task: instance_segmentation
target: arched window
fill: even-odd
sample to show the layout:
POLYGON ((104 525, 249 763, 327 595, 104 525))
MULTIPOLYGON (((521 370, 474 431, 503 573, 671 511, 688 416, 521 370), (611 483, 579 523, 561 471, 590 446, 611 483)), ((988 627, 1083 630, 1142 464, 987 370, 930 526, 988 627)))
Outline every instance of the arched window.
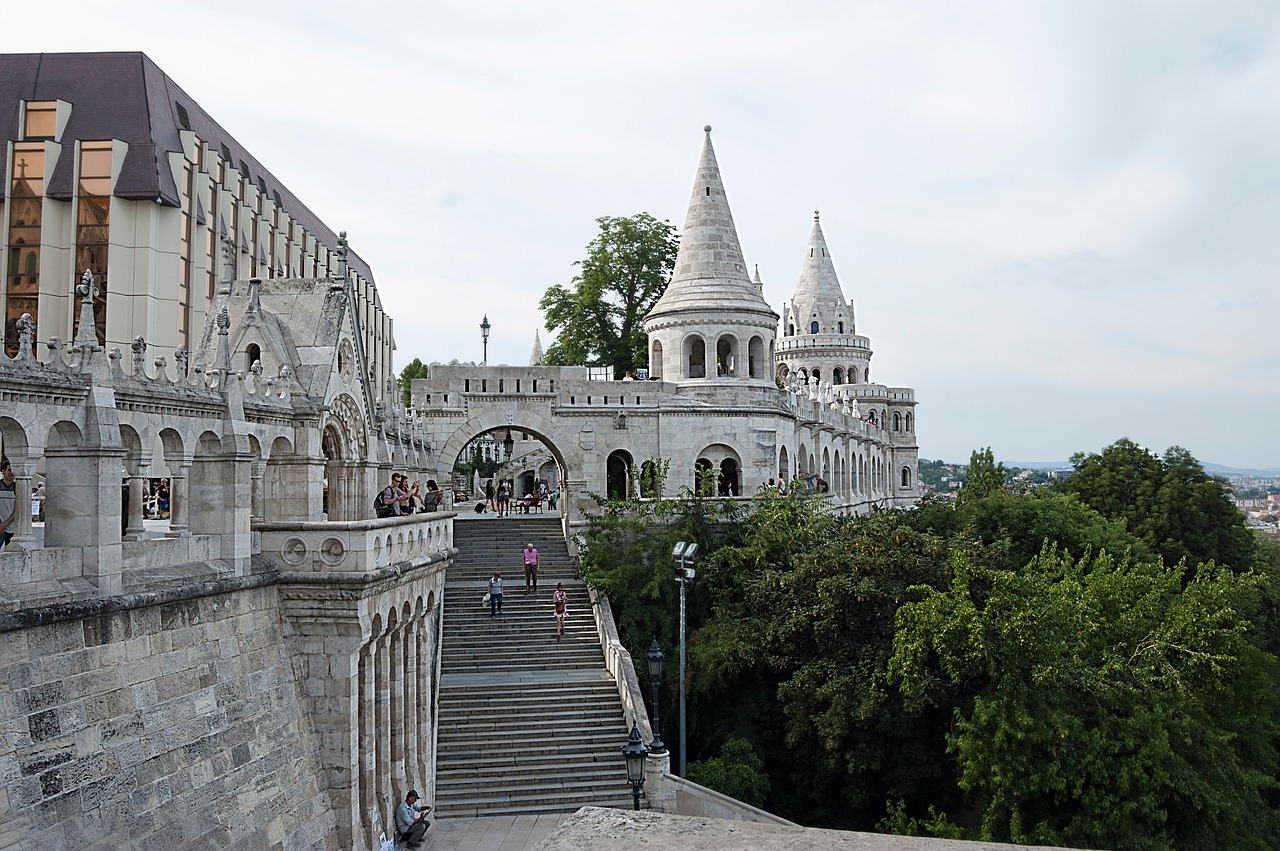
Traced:
POLYGON ((706 347, 703 338, 697 335, 691 335, 686 341, 685 345, 686 351, 686 363, 687 367, 686 378, 706 378, 706 347))
POLYGON ((856 366, 850 366, 848 372, 848 382, 851 384, 855 384, 859 383, 858 378, 858 371, 856 366))
POLYGON ((647 460, 641 463, 640 474, 640 495, 644 498, 656 498, 660 496, 660 485, 657 464, 652 460, 647 460))
POLYGON ((844 325, 842 321, 837 323, 838 334, 844 334, 844 325))
POLYGON ((800 382, 807 383, 809 377, 806 368, 801 367, 798 371, 798 375, 800 382))
POLYGON ((740 496, 740 488, 737 463, 733 458, 726 458, 721 461, 718 488, 718 493, 722 496, 740 496))
POLYGON ((911 412, 907 412, 906 415, 906 431, 911 433, 913 426, 913 416, 911 412))
POLYGON ((903 467, 901 471, 901 486, 908 489, 911 485, 911 470, 907 467, 903 467))
POLYGON ((607 457, 606 481, 608 497, 612 499, 627 499, 631 493, 630 482, 632 463, 632 456, 624 450, 616 450, 607 457))
POLYGON ((649 366, 649 375, 653 378, 661 379, 663 370, 663 348, 661 342, 655 339, 652 344, 652 348, 649 366))
POLYGON ((894 412, 892 415, 892 430, 896 432, 901 430, 900 416, 898 412, 894 412))
POLYGON ((787 448, 784 446, 780 448, 778 463, 778 481, 781 486, 790 480, 790 470, 788 452, 787 448))
POLYGON ((821 380, 820 372, 817 368, 812 369, 810 374, 813 379, 821 380))
POLYGON ((844 382, 844 375, 842 370, 837 366, 833 371, 833 384, 838 385, 842 385, 844 382))
POLYGON ((695 492, 702 496, 714 496, 717 484, 712 462, 705 458, 700 458, 696 460, 694 472, 695 476, 695 492))
POLYGON ((810 333, 815 335, 819 333, 819 324, 816 320, 811 322, 810 329, 810 333))
POLYGON ((246 349, 246 369, 251 370, 255 362, 261 362, 261 348, 255 343, 250 343, 246 349))
POLYGON ((718 376, 736 376, 738 371, 737 358, 738 341, 736 337, 727 334, 718 338, 716 346, 716 367, 718 376))
POLYGON ((759 336, 754 336, 750 339, 748 354, 749 377, 754 379, 764 377, 765 373, 763 339, 759 336))
POLYGON ((795 326, 793 322, 788 324, 787 336, 795 336, 795 326))

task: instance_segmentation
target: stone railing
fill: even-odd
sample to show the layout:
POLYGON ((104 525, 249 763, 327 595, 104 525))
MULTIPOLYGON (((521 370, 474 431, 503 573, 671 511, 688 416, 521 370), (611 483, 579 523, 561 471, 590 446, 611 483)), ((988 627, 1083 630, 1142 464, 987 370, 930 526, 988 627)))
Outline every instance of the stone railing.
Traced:
MULTIPOLYGON (((660 755, 650 755, 645 762, 645 795, 651 809, 671 814, 785 825, 794 823, 670 773, 670 751, 660 755)), ((627 726, 636 725, 644 742, 651 742, 654 737, 647 715, 643 694, 631 655, 621 643, 608 598, 588 587, 598 634, 604 651, 606 667, 615 680, 622 703, 627 726)))
POLYGON ((432 512, 399 517, 333 522, 262 522, 257 527, 261 534, 261 553, 284 569, 298 571, 337 572, 373 572, 403 561, 428 559, 447 555, 453 548, 453 512, 432 512))

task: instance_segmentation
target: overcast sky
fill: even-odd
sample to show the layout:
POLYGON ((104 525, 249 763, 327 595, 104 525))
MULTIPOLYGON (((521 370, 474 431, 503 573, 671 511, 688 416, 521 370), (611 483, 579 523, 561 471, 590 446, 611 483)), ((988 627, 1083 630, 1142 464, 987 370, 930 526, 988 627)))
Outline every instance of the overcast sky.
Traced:
POLYGON ((767 297, 778 311, 793 292, 814 208, 818 210, 846 297, 855 300, 857 332, 871 337, 875 380, 916 389, 921 457, 965 461, 973 448, 990 444, 1003 460, 1056 460, 1127 436, 1158 451, 1179 443, 1204 461, 1243 467, 1280 467, 1280 4, 1273 2, 754 2, 330 2, 170 2, 58 3, 55 20, 26 28, 8 50, 142 50, 370 262, 385 306, 394 318, 398 361, 479 360, 481 315, 491 321, 490 362, 525 363, 542 319, 536 303, 549 284, 568 283, 600 216, 647 212, 682 226, 705 124, 709 123, 747 262, 760 265, 767 297))

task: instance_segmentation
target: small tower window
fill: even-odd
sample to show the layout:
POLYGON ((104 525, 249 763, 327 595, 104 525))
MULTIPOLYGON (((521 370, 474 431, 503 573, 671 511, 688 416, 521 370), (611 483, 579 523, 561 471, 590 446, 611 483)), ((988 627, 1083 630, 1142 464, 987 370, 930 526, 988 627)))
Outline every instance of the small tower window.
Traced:
POLYGON ((810 334, 819 334, 819 324, 816 320, 811 323, 811 329, 810 334))
POLYGON ((842 321, 837 323, 838 333, 843 335, 844 331, 844 326, 842 321))
POLYGON ((706 196, 710 197, 711 194, 709 186, 705 188, 705 190, 706 196))

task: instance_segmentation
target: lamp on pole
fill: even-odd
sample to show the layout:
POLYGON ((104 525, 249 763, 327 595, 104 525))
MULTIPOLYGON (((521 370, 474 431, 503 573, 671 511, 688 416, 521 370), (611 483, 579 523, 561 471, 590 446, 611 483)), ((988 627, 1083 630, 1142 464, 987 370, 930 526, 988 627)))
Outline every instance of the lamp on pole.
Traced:
POLYGON ((673 551, 673 556, 676 562, 676 580, 680 583, 679 690, 679 751, 676 774, 681 777, 685 777, 686 756, 686 583, 695 579, 696 572, 693 566, 699 546, 697 542, 688 543, 681 541, 676 544, 673 551))
POLYGON ((664 657, 655 635, 646 654, 649 675, 651 683, 652 699, 653 740, 648 747, 649 753, 653 755, 661 755, 666 753, 666 748, 660 736, 659 721, 660 716, 658 698, 664 657))
POLYGON ((480 328, 482 332, 483 348, 483 353, 482 364, 487 364, 487 343, 489 336, 491 326, 487 318, 487 314, 485 314, 480 325, 480 328))
POLYGON ((626 763, 628 781, 631 785, 635 811, 639 811, 642 788, 645 782, 644 765, 648 752, 643 743, 637 724, 633 720, 633 728, 629 735, 627 744, 622 747, 622 754, 626 763))

